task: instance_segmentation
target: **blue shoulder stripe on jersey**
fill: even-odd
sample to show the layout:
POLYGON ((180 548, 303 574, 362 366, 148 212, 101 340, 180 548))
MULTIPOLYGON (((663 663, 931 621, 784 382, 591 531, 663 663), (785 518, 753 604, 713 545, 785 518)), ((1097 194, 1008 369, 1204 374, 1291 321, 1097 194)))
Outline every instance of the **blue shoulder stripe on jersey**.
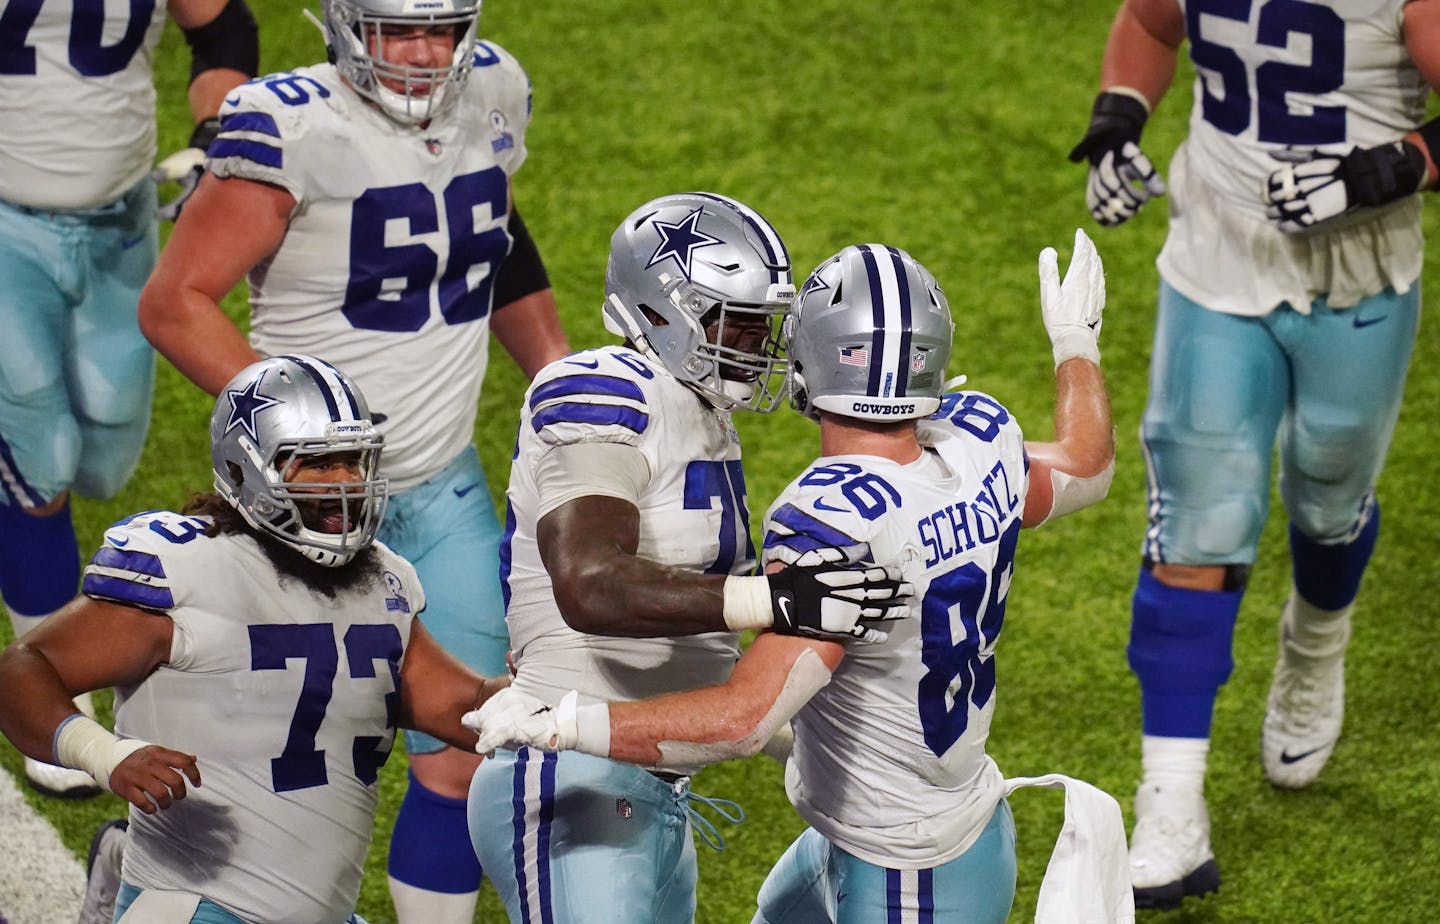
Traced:
POLYGON ((857 545, 857 540, 791 504, 786 504, 776 510, 770 518, 773 522, 792 530, 793 534, 783 534, 769 529, 764 539, 764 548, 783 546, 803 553, 817 548, 832 547, 845 548, 857 545))
POLYGON ((85 576, 82 585, 82 592, 88 596, 98 599, 136 606, 147 609, 164 611, 173 608, 174 600, 169 588, 151 585, 116 577, 90 573, 85 576))
POLYGON ((558 378, 536 388, 530 399, 530 407, 533 412, 543 403, 558 398, 580 395, 594 395, 620 398, 644 403, 644 394, 637 384, 627 379, 612 376, 579 374, 558 378))
POLYGON ((129 551, 108 546, 102 546, 93 557, 93 563, 97 566, 133 572, 139 574, 162 578, 166 576, 162 563, 158 557, 149 553, 138 551, 129 551))
POLYGON ((222 118, 221 129, 223 133, 248 131, 262 134, 277 138, 281 137, 277 124, 273 116, 267 113, 246 111, 232 113, 222 118))
POLYGON ((259 142, 241 139, 231 139, 223 137, 216 138, 207 151, 207 159, 218 159, 236 157, 251 161, 259 165, 278 169, 282 168, 283 160, 281 148, 259 142))
POLYGON ((561 403, 547 407, 532 417, 533 428, 537 432, 550 425, 565 423, 602 425, 618 425, 642 434, 648 426, 649 415, 633 408, 583 403, 561 403))

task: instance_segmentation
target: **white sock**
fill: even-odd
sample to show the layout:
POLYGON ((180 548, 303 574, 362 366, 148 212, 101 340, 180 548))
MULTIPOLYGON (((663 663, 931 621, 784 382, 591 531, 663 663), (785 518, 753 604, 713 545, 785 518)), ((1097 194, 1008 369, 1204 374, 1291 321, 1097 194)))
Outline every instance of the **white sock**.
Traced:
POLYGON ((1338 610, 1323 610, 1304 600, 1294 588, 1284 607, 1281 626, 1282 638, 1287 653, 1310 659, 1326 659, 1343 654, 1350 638, 1353 603, 1338 610))
POLYGON ((1152 785, 1169 790, 1190 790, 1196 792, 1203 791, 1209 744, 1209 738, 1186 738, 1143 735, 1142 740, 1142 785, 1152 785))
POLYGON ((425 890, 389 877, 390 892, 399 924, 468 924, 473 920, 479 892, 463 893, 444 893, 425 890))
POLYGON ((19 614, 11 608, 7 608, 14 634, 15 639, 18 640, 39 626, 49 614, 43 614, 39 616, 31 616, 19 614))

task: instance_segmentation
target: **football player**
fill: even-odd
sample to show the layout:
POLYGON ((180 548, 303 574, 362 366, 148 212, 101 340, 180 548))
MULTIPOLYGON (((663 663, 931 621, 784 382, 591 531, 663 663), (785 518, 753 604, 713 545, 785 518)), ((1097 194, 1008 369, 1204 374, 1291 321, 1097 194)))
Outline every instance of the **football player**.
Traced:
POLYGON ((376 539, 389 492, 380 470, 382 438, 359 389, 332 366, 311 356, 293 355, 262 360, 223 387, 210 424, 215 493, 196 497, 184 513, 143 512, 113 525, 85 572, 81 597, 0 655, 0 729, 23 752, 84 771, 132 805, 116 913, 142 921, 262 922, 351 920, 374 820, 378 772, 391 750, 396 726, 422 729, 462 748, 475 740, 460 724, 461 714, 506 681, 486 682, 444 651, 417 618, 427 600, 413 567, 376 539), (116 735, 74 709, 71 695, 116 686, 116 735))
POLYGON ((1440 120, 1424 121, 1427 90, 1440 84, 1440 1, 1385 0, 1361 5, 1280 1, 1222 4, 1174 0, 1125 0, 1112 26, 1089 130, 1070 157, 1090 161, 1087 203, 1101 225, 1118 225, 1166 187, 1138 144, 1145 121, 1170 84, 1183 40, 1197 69, 1189 134, 1171 162, 1169 232, 1158 259, 1161 281, 1148 400, 1141 431, 1149 480, 1149 520, 1133 602, 1129 660, 1142 692, 1142 779, 1136 797, 1131 856, 1138 905, 1170 907, 1219 887, 1203 790, 1215 698, 1232 671, 1232 633, 1267 516, 1277 435, 1281 495, 1288 518, 1293 584, 1279 621, 1279 651, 1265 712, 1260 749, 1264 773, 1277 787, 1298 788, 1315 780, 1337 744, 1344 714, 1344 660, 1352 609, 1381 524, 1375 488, 1396 423, 1419 315, 1423 252, 1418 191, 1434 187, 1440 120))
MULTIPOLYGON (((589 701, 628 700, 721 682, 735 665, 739 629, 768 627, 829 637, 882 639, 884 619, 902 615, 905 589, 885 567, 857 570, 822 564, 767 578, 756 574, 739 437, 730 418, 735 409, 769 412, 784 395, 779 329, 795 295, 789 255, 774 227, 749 207, 721 195, 690 193, 659 197, 630 213, 613 234, 606 276, 605 323, 625 344, 578 352, 542 370, 526 396, 507 498, 510 529, 503 558, 517 684, 542 704, 558 704, 567 691, 577 690, 589 701)), ((694 921, 696 874, 689 782, 682 762, 655 761, 649 771, 608 760, 603 749, 588 753, 500 752, 478 769, 469 799, 471 838, 513 921, 676 923, 694 921)))
MULTIPOLYGON (((372 398, 387 445, 385 471, 394 492, 381 539, 414 563, 430 598, 428 626, 444 647, 481 672, 501 673, 507 646, 499 578, 500 525, 472 439, 492 330, 527 376, 569 351, 540 255, 515 207, 511 178, 525 160, 531 86, 519 63, 500 46, 476 39, 479 0, 324 0, 323 25, 332 63, 271 75, 240 88, 224 104, 221 133, 209 152, 208 171, 182 215, 140 303, 141 329, 182 372, 211 393, 256 356, 299 351, 322 356, 348 370, 372 398), (248 274, 252 297, 249 341, 219 308, 219 300, 248 274)), ((470 922, 482 873, 469 848, 464 800, 477 758, 422 733, 406 733, 412 779, 393 832, 389 864, 392 896, 402 924, 470 922)))
MULTIPOLYGON (((765 571, 779 576, 820 548, 843 548, 850 560, 898 566, 915 590, 920 616, 891 630, 887 645, 760 634, 724 684, 643 702, 601 704, 571 691, 538 703, 524 684, 498 695, 467 721, 482 732, 478 748, 519 744, 544 751, 574 750, 654 766, 694 769, 714 761, 753 754, 793 716, 794 750, 787 766, 787 794, 810 826, 774 867, 760 893, 756 922, 943 920, 1004 923, 1016 888, 1015 833, 1005 795, 1032 780, 1006 781, 984 750, 995 705, 995 647, 1003 627, 1019 532, 1103 499, 1113 470, 1112 427, 1096 342, 1105 298, 1101 261, 1084 232, 1077 232, 1075 254, 1062 285, 1053 248, 1041 254, 1042 312, 1056 359, 1056 442, 1026 442, 1014 417, 994 398, 980 391, 943 392, 954 330, 947 299, 932 275, 904 251, 877 245, 848 246, 813 272, 799 293, 788 336, 795 407, 819 422, 822 455, 781 494, 766 515, 765 571)), ((1132 910, 1119 805, 1097 789, 1067 778, 1045 777, 1042 784, 1067 788, 1067 811, 1082 840, 1111 850, 1108 864, 1088 854, 1052 865, 1037 921, 1120 920, 1132 910)))
MULTIPOLYGON (((72 491, 87 497, 109 498, 125 484, 139 460, 149 420, 154 356, 135 322, 140 290, 155 263, 158 246, 156 185, 150 174, 156 155, 155 94, 151 66, 167 14, 179 25, 191 49, 190 103, 196 123, 190 144, 203 147, 219 125, 214 118, 226 93, 257 72, 258 30, 244 0, 170 0, 166 3, 7 3, 0 52, 0 107, 6 125, 0 135, 0 299, 0 363, 0 591, 16 637, 22 637, 72 598, 79 584, 81 559, 69 506, 72 491)), ((74 798, 99 793, 94 781, 82 774, 26 758, 25 775, 42 792, 74 798)))

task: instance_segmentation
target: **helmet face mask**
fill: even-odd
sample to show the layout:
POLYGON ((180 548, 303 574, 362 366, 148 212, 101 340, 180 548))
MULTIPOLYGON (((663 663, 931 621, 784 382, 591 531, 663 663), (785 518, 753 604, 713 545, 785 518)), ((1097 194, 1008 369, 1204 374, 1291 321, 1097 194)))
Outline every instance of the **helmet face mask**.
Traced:
POLYGON ((604 307, 605 327, 658 360, 675 376, 719 409, 742 408, 766 413, 783 400, 785 363, 780 330, 795 293, 788 252, 775 229, 762 216, 735 200, 707 193, 688 193, 662 197, 645 204, 628 216, 612 236, 604 307))
MULTIPOLYGON (((458 98, 472 68, 480 0, 323 0, 324 31, 332 60, 354 90, 394 120, 403 124, 421 124, 442 115, 458 98), (386 46, 398 36, 437 29, 453 31, 454 45, 448 64, 438 67, 413 66, 387 59, 386 46)), ((401 41, 434 41, 430 37, 401 38, 401 41)))
POLYGON ((946 297, 931 273, 902 250, 880 245, 851 245, 820 265, 804 283, 784 333, 790 360, 789 390, 794 408, 817 420, 821 411, 869 421, 895 421, 928 417, 938 409, 953 338, 953 322, 946 297))
POLYGON ((211 419, 211 448, 216 491, 251 525, 320 565, 333 568, 347 563, 374 541, 388 501, 388 481, 378 473, 384 437, 374 427, 364 398, 350 380, 328 363, 308 356, 281 356, 265 359, 243 370, 222 390, 211 419))

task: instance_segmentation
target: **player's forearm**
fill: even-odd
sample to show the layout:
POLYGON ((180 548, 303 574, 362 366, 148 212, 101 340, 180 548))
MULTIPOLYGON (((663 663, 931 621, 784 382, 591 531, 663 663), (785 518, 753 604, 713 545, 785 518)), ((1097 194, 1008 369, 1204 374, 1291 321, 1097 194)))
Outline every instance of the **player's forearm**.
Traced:
POLYGON ((1168 90, 1176 68, 1179 45, 1184 36, 1184 19, 1172 0, 1128 0, 1117 13, 1106 47, 1101 70, 1101 90, 1117 87, 1127 87, 1140 92, 1153 110, 1168 90))
POLYGON ((30 757, 47 762, 54 762, 53 739, 55 730, 64 720, 78 711, 55 669, 45 657, 21 640, 0 653, 0 731, 18 749, 30 757))
POLYGON ((1055 424, 1056 440, 1061 452, 1062 467, 1068 474, 1078 477, 1091 477, 1100 473, 1113 462, 1115 452, 1114 431, 1108 395, 1102 372, 1097 364, 1077 357, 1064 363, 1056 371, 1056 393, 1055 424))
POLYGON ((724 618, 724 577, 670 567, 614 549, 598 548, 551 569, 556 601, 567 624, 575 630, 597 635, 640 638, 677 636, 728 630, 724 618))
POLYGON ((259 355, 214 300, 196 290, 167 285, 158 271, 141 295, 139 313, 140 328, 150 343, 184 375, 213 397, 242 369, 259 359, 259 355))
POLYGON ((187 98, 195 123, 216 117, 225 98, 234 88, 250 79, 244 72, 223 68, 205 71, 196 76, 189 86, 187 93, 187 98))

